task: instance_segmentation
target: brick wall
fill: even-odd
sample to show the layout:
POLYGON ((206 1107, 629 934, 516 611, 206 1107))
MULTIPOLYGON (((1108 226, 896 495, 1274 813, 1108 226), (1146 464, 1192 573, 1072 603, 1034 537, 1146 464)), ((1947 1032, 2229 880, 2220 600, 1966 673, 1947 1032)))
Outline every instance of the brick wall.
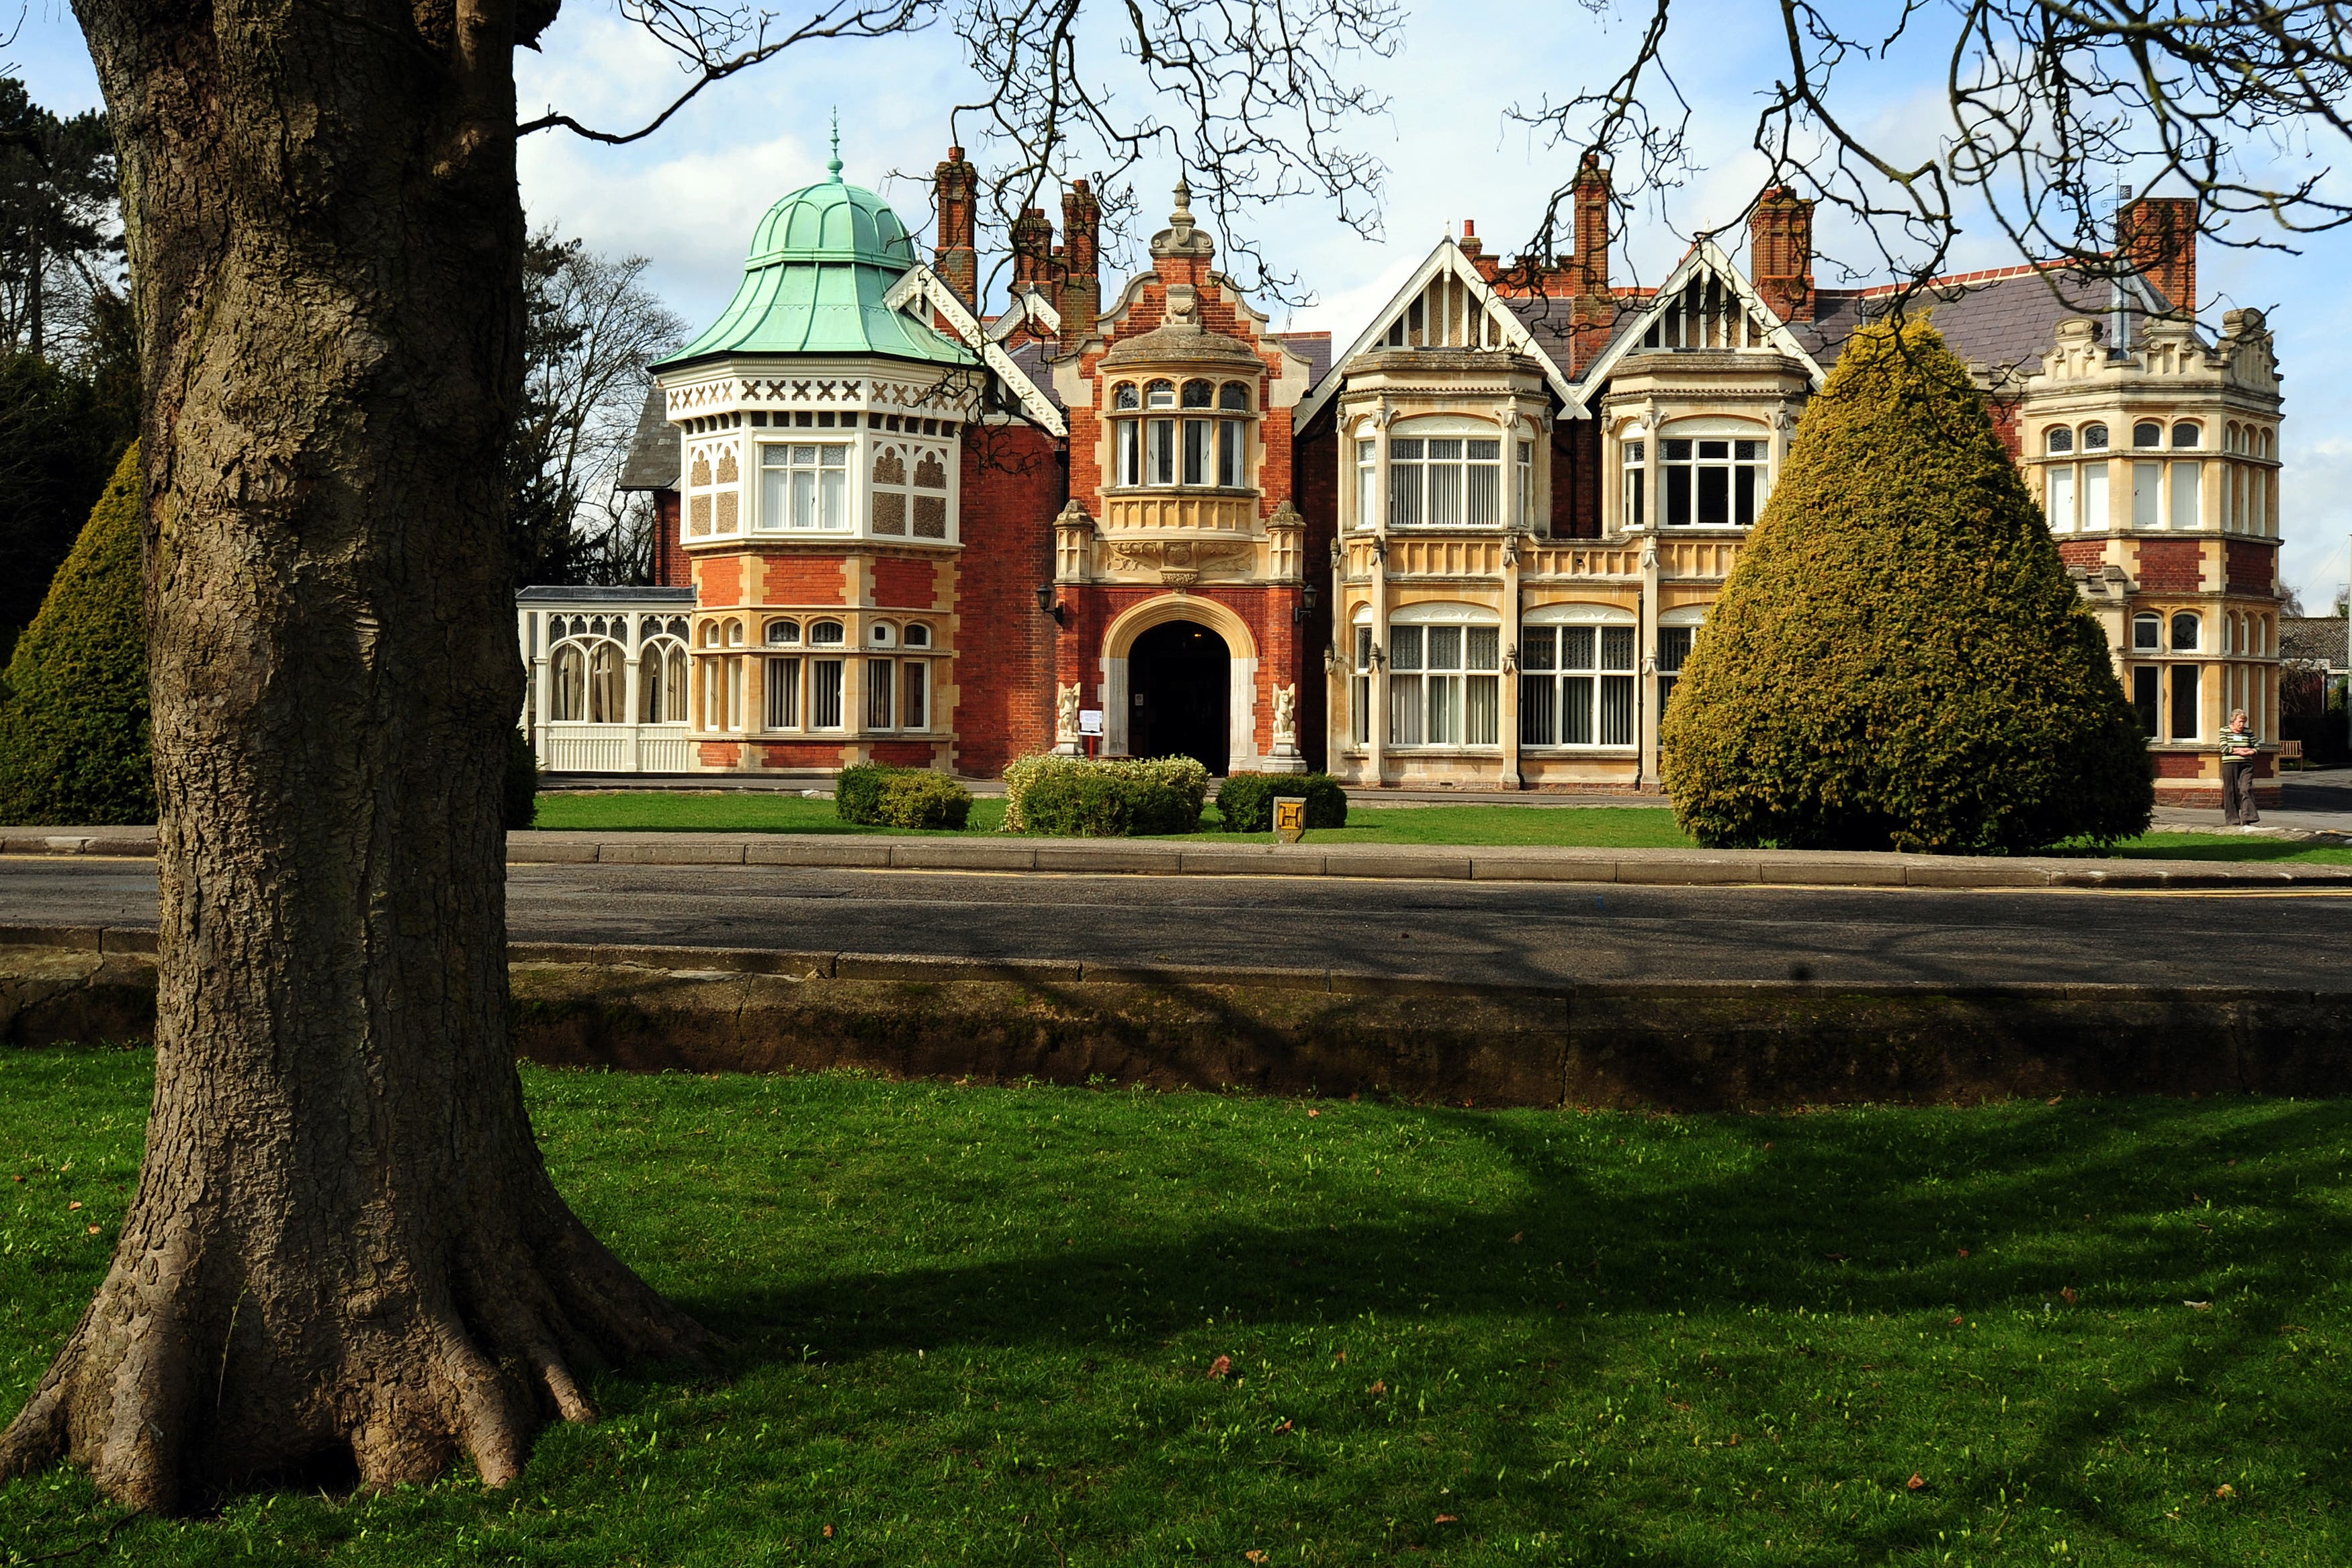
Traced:
POLYGON ((693 580, 680 530, 680 497, 677 490, 663 489, 653 492, 656 521, 652 570, 652 586, 691 586, 693 580))
MULTIPOLYGON (((761 765, 766 768, 793 771, 835 771, 845 764, 845 748, 837 744, 803 743, 763 744, 759 747, 761 765)), ((717 748, 706 744, 703 749, 706 753, 717 748)))
POLYGON ((1067 470, 1055 437, 1025 426, 976 426, 969 428, 962 459, 960 528, 964 549, 958 564, 952 728, 958 736, 952 771, 973 777, 994 777, 1013 758, 1052 746, 1055 623, 1035 604, 1035 589, 1054 578, 1052 522, 1067 499, 1067 470))
POLYGON ((1554 494, 1552 514, 1555 536, 1595 539, 1602 534, 1601 471, 1601 438, 1599 419, 1556 422, 1552 445, 1554 494))
POLYGON ((772 605, 845 605, 850 602, 845 590, 845 562, 843 557, 829 555, 776 554, 763 557, 762 603, 772 605))
POLYGON ((2274 592, 2274 565, 2277 546, 2273 543, 2232 540, 2225 542, 2227 587, 2230 592, 2269 595, 2274 592))
POLYGON ((877 558, 871 563, 873 602, 877 606, 932 611, 939 606, 938 582, 941 563, 932 559, 877 558))
POLYGON ((2022 452, 2021 435, 2018 420, 2019 400, 2015 398, 1988 399, 1988 412, 1996 435, 2012 462, 2020 461, 2022 452))
MULTIPOLYGON (((1307 731, 1308 707, 1324 678, 1319 650, 1308 628, 1296 626, 1291 616, 1300 590, 1292 584, 1218 584, 1190 589, 1192 598, 1216 602, 1242 620, 1256 646, 1255 747, 1261 758, 1272 750, 1272 690, 1295 681, 1299 687, 1300 750, 1313 759, 1318 737, 1307 731)), ((1137 604, 1165 597, 1170 590, 1158 584, 1079 585, 1065 591, 1071 614, 1064 635, 1057 675, 1061 683, 1081 685, 1083 705, 1093 708, 1100 699, 1105 632, 1111 622, 1137 604)), ((1244 658, 1244 650, 1227 644, 1229 656, 1244 658)), ((1197 624, 1218 629, 1204 615, 1197 624)))
POLYGON ((700 556, 693 562, 699 605, 704 607, 733 605, 742 604, 743 563, 741 557, 730 556, 700 556))
POLYGON ((2078 566, 2096 572, 2105 562, 2106 546, 2103 540, 2074 540, 2059 542, 2059 552, 2063 560, 2068 566, 2078 566))
POLYGON ((2153 760, 2157 777, 2162 779, 2194 778, 2200 776, 2205 759, 2198 753, 2167 752, 2155 753, 2153 760))
POLYGON ((2200 591, 2200 585, 2202 543, 2190 540, 2163 541, 2144 540, 2137 542, 2137 570, 2136 574, 2140 591, 2153 593, 2181 593, 2200 591))
POLYGON ((887 766, 929 768, 934 761, 934 744, 923 742, 874 742, 867 748, 873 762, 887 766))
POLYGON ((732 769, 739 764, 741 748, 739 742, 706 742, 698 743, 699 761, 703 766, 711 768, 732 769))

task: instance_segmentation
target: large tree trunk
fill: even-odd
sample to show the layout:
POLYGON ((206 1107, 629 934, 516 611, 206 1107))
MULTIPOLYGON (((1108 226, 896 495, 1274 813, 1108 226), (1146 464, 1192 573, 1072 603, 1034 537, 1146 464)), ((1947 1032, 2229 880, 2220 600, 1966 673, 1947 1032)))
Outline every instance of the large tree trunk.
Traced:
POLYGON ((593 1240, 551 1186, 531 1138, 507 1037, 501 770, 521 687, 501 518, 501 443, 520 376, 522 224, 513 167, 512 14, 446 0, 78 1, 118 137, 144 363, 150 626, 163 923, 155 1091, 142 1174, 107 1278, 70 1340, 0 1444, 0 1476, 69 1456, 121 1502, 172 1511, 247 1479, 341 1461, 375 1487, 435 1477, 462 1451, 491 1485, 515 1477, 543 1419, 590 1415, 572 1370, 606 1360, 691 1352, 702 1333, 593 1240))

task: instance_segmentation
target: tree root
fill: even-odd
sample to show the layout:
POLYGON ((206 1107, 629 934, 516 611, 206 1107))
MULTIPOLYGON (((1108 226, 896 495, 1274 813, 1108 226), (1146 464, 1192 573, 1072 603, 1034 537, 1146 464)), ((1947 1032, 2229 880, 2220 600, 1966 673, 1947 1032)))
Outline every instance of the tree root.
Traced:
POLYGON ((113 1270, 23 1411, 0 1436, 0 1479, 72 1459, 117 1503, 158 1513, 181 1512, 229 1488, 348 1454, 362 1485, 373 1490, 434 1479, 462 1452, 489 1488, 508 1486, 523 1473, 534 1437, 548 1419, 583 1423, 597 1418, 578 1372, 627 1361, 699 1360, 709 1336, 595 1242, 548 1188, 541 1245, 481 1247, 484 1237, 464 1236, 451 1254, 373 1260, 373 1282, 331 1292, 288 1278, 276 1258, 243 1258, 232 1246, 146 1247, 127 1228, 113 1270))

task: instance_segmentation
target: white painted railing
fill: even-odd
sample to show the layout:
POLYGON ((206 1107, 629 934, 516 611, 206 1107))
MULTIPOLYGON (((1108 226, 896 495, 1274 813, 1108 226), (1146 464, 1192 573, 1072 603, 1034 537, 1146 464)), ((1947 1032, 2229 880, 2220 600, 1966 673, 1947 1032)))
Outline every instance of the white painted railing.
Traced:
POLYGON ((638 725, 566 721, 547 723, 539 733, 538 756, 542 770, 560 773, 683 773, 690 770, 690 750, 685 723, 638 725))

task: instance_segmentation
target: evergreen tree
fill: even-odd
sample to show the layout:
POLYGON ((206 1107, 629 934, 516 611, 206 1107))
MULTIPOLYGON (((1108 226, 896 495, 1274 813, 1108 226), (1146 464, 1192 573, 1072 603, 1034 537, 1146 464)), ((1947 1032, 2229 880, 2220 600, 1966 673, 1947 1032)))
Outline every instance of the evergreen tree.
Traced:
POLYGON ((1999 852, 2032 850, 2078 837, 2105 843, 2145 830, 2152 805, 2151 763, 2099 627, 2069 581, 2043 517, 1993 431, 1981 395, 1934 329, 1916 323, 1878 323, 1855 334, 1799 424, 1783 475, 1685 667, 1662 728, 1665 782, 1683 826, 1706 846, 1999 852))
POLYGON ((141 529, 142 479, 136 445, 126 453, 7 666, 5 697, 0 697, 0 821, 24 825, 125 825, 154 822, 156 806, 151 756, 141 529))

